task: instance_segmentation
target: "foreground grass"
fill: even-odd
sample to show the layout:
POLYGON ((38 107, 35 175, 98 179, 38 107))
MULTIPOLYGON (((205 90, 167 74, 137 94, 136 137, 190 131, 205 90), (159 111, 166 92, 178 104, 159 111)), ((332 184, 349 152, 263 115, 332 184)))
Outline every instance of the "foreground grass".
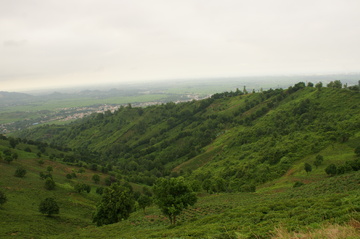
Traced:
POLYGON ((179 218, 178 226, 171 227, 166 219, 156 207, 149 208, 145 214, 141 211, 134 212, 127 221, 101 227, 90 226, 67 234, 57 235, 49 238, 188 238, 329 238, 326 233, 333 233, 335 238, 359 238, 360 234, 357 223, 360 219, 360 172, 331 178, 329 178, 281 193, 258 193, 210 194, 200 194, 198 203, 193 207, 185 210, 179 218))
MULTIPOLYGON (((72 186, 73 182, 65 178, 66 172, 70 172, 74 169, 59 163, 46 160, 44 165, 39 165, 36 159, 20 159, 8 164, 0 161, 0 186, 2 191, 7 195, 8 201, 0 209, 0 238, 35 238, 46 237, 50 235, 73 231, 91 224, 92 212, 94 211, 96 201, 100 198, 95 193, 95 186, 90 194, 83 194, 75 193, 72 186), (54 197, 60 208, 60 214, 51 217, 47 217, 38 212, 38 207, 41 201, 48 197, 54 197), (53 167, 53 177, 56 184, 55 190, 48 191, 44 187, 44 180, 39 179, 39 172, 46 172, 47 165, 53 167), (24 178, 19 178, 14 176, 15 169, 20 165, 26 169, 27 173, 24 178)), ((92 184, 88 179, 93 172, 88 171, 78 176, 80 181, 92 184)))

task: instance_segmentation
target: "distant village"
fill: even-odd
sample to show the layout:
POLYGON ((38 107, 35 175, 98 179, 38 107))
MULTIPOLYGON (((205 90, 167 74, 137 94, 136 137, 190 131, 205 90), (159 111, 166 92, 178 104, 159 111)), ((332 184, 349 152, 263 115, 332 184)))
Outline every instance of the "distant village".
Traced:
MULTIPOLYGON (((92 106, 78 107, 60 108, 54 111, 49 111, 45 114, 43 114, 39 117, 34 119, 24 117, 24 120, 8 123, 0 124, 0 133, 5 135, 15 131, 22 130, 31 127, 47 123, 62 123, 69 122, 86 117, 94 113, 103 113, 109 111, 113 113, 117 110, 122 106, 126 106, 127 104, 118 105, 112 104, 104 104, 100 105, 94 105, 92 106)), ((196 94, 191 94, 187 95, 183 95, 183 100, 178 100, 174 103, 186 102, 187 101, 198 100, 210 97, 210 95, 205 97, 200 97, 196 94)), ((165 103, 166 102, 156 101, 152 102, 131 103, 132 107, 146 107, 165 103)))

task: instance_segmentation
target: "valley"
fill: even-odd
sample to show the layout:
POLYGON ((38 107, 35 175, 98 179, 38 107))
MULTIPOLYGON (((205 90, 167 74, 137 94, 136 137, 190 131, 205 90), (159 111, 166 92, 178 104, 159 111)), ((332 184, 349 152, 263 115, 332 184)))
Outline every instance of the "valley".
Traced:
MULTIPOLYGON (((0 205, 0 238, 240 238, 329 238, 360 238, 360 97, 358 84, 346 85, 337 80, 327 82, 298 82, 285 88, 259 88, 255 90, 239 86, 223 92, 209 92, 196 99, 186 99, 182 102, 167 101, 145 106, 146 102, 158 102, 156 96, 152 95, 154 101, 144 100, 104 106, 62 109, 65 113, 60 117, 69 117, 69 121, 57 123, 61 118, 46 121, 0 136, 0 191, 6 195, 7 201, 0 205), (129 189, 134 203, 127 218, 98 227, 93 221, 94 215, 110 186, 116 184, 129 189), (177 223, 170 225, 168 217, 160 207, 160 198, 154 189, 162 179, 182 182, 198 198, 194 204, 183 208, 177 216, 177 223), (38 209, 40 201, 50 196, 58 202, 60 214, 51 216, 42 215, 38 209), (141 208, 141 196, 151 197, 152 203, 141 208), (15 177, 14 173, 19 167, 26 170, 25 177, 15 177), (55 183, 55 188, 50 190, 43 185, 49 180, 47 174, 55 183), (84 116, 76 118, 75 113, 84 116)), ((185 92, 189 98, 194 97, 193 92, 185 92)))

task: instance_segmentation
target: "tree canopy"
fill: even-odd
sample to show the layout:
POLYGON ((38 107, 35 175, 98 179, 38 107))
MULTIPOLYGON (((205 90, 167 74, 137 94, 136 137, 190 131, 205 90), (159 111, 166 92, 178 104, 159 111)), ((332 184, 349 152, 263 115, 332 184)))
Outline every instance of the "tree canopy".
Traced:
POLYGON ((59 207, 55 200, 52 198, 46 198, 40 203, 39 208, 39 212, 41 212, 43 214, 47 214, 47 216, 51 216, 53 214, 59 214, 59 207))
POLYGON ((135 202, 133 198, 132 193, 129 188, 122 186, 118 183, 114 183, 109 187, 105 188, 102 197, 101 201, 97 207, 97 210, 94 216, 93 221, 99 226, 115 223, 128 218, 134 206, 134 202, 135 202))
POLYGON ((183 177, 178 178, 170 178, 172 179, 159 178, 154 186, 153 190, 156 198, 156 203, 164 214, 169 218, 171 224, 176 224, 176 217, 185 209, 189 206, 195 205, 197 198, 194 192, 192 192, 191 188, 185 181, 183 177))

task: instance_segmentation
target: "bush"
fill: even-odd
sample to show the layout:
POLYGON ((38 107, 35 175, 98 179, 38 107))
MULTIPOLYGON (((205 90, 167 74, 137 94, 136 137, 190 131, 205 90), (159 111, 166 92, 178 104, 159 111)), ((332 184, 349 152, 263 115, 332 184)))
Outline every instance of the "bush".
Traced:
POLYGON ((15 172, 14 176, 22 178, 26 175, 27 171, 22 167, 18 167, 15 172))
POLYGON ((11 156, 5 156, 4 160, 9 164, 14 160, 11 156))
POLYGON ((90 193, 91 189, 91 187, 89 185, 85 184, 78 183, 74 186, 74 190, 79 193, 84 192, 82 191, 87 191, 85 192, 90 193))
POLYGON ((2 205, 7 202, 7 198, 4 192, 0 191, 0 205, 2 205))
POLYGON ((51 216, 53 214, 59 214, 59 207, 55 200, 52 198, 46 198, 40 203, 39 208, 39 212, 41 212, 43 214, 47 214, 47 216, 51 216))
POLYGON ((325 170, 325 171, 328 175, 333 176, 337 174, 337 169, 336 165, 332 164, 330 164, 325 170))
POLYGON ((52 175, 48 173, 46 175, 44 172, 40 172, 39 175, 41 179, 45 179, 49 178, 52 179, 52 175))
POLYGON ((304 185, 304 183, 299 181, 296 181, 294 185, 293 184, 293 188, 300 187, 304 185))
POLYGON ((52 178, 46 178, 45 185, 45 189, 49 190, 53 190, 54 189, 56 185, 52 178))
POLYGON ((104 190, 104 187, 99 187, 96 189, 96 193, 100 195, 102 195, 104 190))

